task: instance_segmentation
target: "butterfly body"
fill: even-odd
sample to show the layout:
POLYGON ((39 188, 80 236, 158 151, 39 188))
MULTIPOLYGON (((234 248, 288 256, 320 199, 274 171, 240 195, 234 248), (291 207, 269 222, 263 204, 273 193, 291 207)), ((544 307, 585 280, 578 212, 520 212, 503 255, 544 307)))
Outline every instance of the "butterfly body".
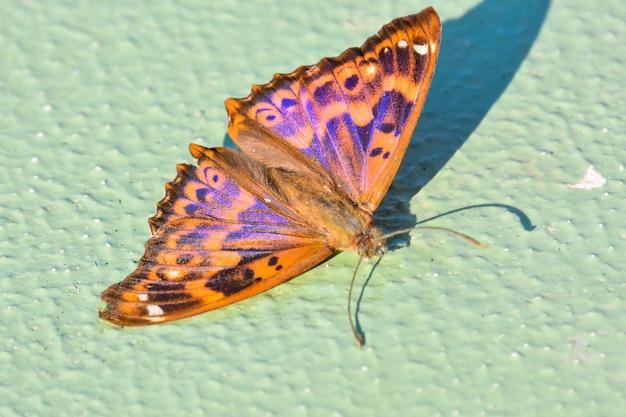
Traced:
POLYGON ((359 48, 350 48, 338 57, 322 59, 318 64, 299 68, 291 74, 277 74, 267 85, 254 85, 248 98, 226 100, 230 135, 241 150, 190 145, 190 151, 198 165, 179 164, 177 178, 166 185, 166 196, 158 203, 156 215, 149 220, 152 235, 136 270, 123 281, 113 285, 101 294, 108 307, 99 312, 102 318, 120 325, 143 325, 175 320, 225 306, 262 292, 307 271, 342 250, 354 250, 366 257, 381 255, 386 250, 382 233, 373 223, 372 216, 390 185, 401 162, 424 103, 434 70, 439 47, 441 25, 436 12, 431 7, 418 14, 396 19, 385 26, 359 48))
POLYGON ((333 184, 323 184, 312 182, 302 174, 280 169, 272 169, 271 176, 281 198, 280 203, 296 212, 298 218, 306 219, 308 228, 316 230, 324 237, 325 245, 334 250, 355 250, 370 257, 377 253, 381 254, 374 239, 382 235, 373 225, 371 213, 360 207, 333 184))

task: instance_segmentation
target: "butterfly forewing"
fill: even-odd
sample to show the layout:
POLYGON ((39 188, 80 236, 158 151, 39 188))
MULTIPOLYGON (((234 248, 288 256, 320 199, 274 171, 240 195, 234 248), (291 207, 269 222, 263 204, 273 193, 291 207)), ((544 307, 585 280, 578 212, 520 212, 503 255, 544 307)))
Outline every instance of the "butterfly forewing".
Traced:
POLYGON ((229 115, 229 132, 238 145, 253 157, 258 157, 266 163, 272 163, 271 157, 255 151, 259 140, 250 140, 250 136, 259 137, 250 130, 271 132, 267 141, 281 140, 288 142, 295 150, 314 160, 323 169, 327 171, 337 184, 352 200, 372 211, 379 205, 399 166, 423 106, 434 70, 440 42, 441 26, 436 12, 430 7, 418 14, 393 20, 358 48, 350 48, 337 58, 325 58, 315 65, 301 68, 290 74, 277 74, 269 84, 254 87, 248 98, 227 100, 226 105, 229 115))

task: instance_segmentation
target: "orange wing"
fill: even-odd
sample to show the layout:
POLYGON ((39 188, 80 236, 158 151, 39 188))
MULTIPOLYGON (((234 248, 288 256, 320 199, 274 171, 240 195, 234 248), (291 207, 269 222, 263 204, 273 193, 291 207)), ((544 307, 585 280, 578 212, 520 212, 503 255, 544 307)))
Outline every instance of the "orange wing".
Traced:
POLYGON ((102 300, 108 304, 100 313, 100 317, 119 325, 144 325, 180 319, 231 304, 267 290, 294 277, 315 266, 333 254, 323 237, 305 223, 298 221, 288 209, 280 205, 279 200, 266 181, 265 168, 235 151, 223 148, 207 149, 191 144, 191 153, 199 159, 199 166, 179 165, 177 178, 166 186, 167 194, 159 204, 157 213, 150 221, 154 234, 146 244, 145 253, 134 272, 123 281, 113 285, 102 294, 102 300))
POLYGON ((417 14, 393 20, 360 47, 348 49, 337 58, 325 58, 315 65, 301 67, 290 74, 277 74, 269 84, 253 86, 250 96, 243 99, 227 99, 226 104, 229 115, 229 135, 247 154, 269 166, 277 166, 296 171, 302 166, 328 179, 347 194, 352 201, 372 212, 377 208, 398 169, 422 110, 434 71, 440 45, 441 25, 435 9, 429 8, 417 14))

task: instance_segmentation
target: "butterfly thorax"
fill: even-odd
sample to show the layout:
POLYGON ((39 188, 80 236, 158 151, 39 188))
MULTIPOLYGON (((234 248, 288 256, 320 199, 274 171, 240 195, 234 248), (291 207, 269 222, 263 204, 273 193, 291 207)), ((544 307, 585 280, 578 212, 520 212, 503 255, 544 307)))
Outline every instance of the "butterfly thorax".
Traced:
POLYGON ((284 170, 272 170, 271 175, 284 203, 296 214, 298 219, 303 220, 313 229, 319 231, 326 241, 327 246, 335 250, 356 250, 361 256, 370 257, 383 254, 385 249, 384 241, 380 239, 382 232, 373 225, 372 216, 365 206, 355 203, 335 185, 306 178, 297 173, 284 170))

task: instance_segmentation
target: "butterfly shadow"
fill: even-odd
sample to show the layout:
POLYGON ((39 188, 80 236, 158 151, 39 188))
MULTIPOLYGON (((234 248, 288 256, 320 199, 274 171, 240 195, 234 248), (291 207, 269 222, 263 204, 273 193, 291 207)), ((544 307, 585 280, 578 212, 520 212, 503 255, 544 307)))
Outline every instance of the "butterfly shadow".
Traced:
MULTIPOLYGON (((419 221, 410 211, 410 201, 436 174, 452 157, 471 135, 508 86, 527 55, 537 36, 549 9, 550 0, 532 0, 509 2, 497 0, 486 0, 460 18, 443 22, 442 39, 437 67, 426 103, 419 122, 395 179, 375 215, 375 221, 388 232, 414 227, 419 221)), ((499 204, 487 205, 503 207, 518 215, 525 230, 533 230, 529 220, 520 209, 499 204)), ((391 248, 409 245, 409 237, 407 233, 387 242, 391 248)))

